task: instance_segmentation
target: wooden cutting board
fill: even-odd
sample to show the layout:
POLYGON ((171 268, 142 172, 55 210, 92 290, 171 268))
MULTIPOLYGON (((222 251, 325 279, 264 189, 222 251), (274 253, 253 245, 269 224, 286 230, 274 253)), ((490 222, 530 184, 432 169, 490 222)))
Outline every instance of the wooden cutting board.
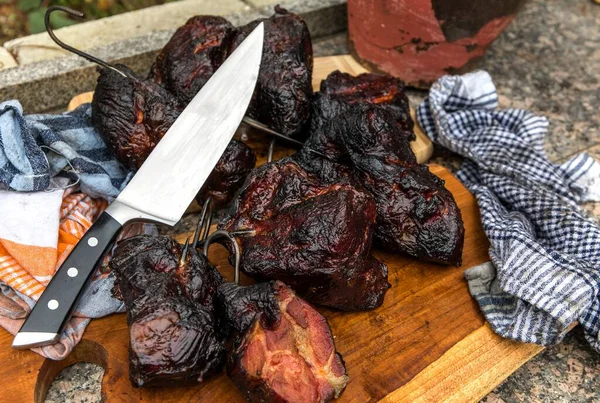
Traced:
MULTIPOLYGON (((319 308, 331 325, 337 349, 343 355, 351 379, 339 402, 363 402, 370 401, 405 402, 478 401, 521 365, 541 350, 539 346, 506 340, 494 334, 481 315, 475 302, 470 296, 463 275, 463 270, 488 260, 488 242, 482 230, 476 200, 449 171, 439 165, 430 165, 431 171, 446 181, 446 186, 453 194, 463 215, 466 233, 462 267, 448 267, 422 262, 403 256, 377 251, 376 256, 388 265, 391 288, 386 295, 383 306, 370 312, 345 313, 319 308)), ((102 392, 107 402, 178 402, 182 401, 243 402, 243 397, 224 373, 194 387, 134 389, 128 380, 128 344, 129 336, 125 314, 116 314, 91 322, 81 342, 65 360, 58 362, 44 359, 31 351, 11 350, 12 335, 0 330, 0 378, 2 382, 0 402, 42 402, 52 380, 64 368, 77 362, 93 362, 106 369, 102 382, 102 392)), ((332 69, 343 67, 347 71, 359 73, 354 61, 345 57, 319 59, 315 62, 316 76, 323 77, 332 69)), ((210 251, 210 259, 227 278, 231 280, 231 271, 224 248, 216 245, 210 251)), ((265 160, 267 142, 262 134, 250 133, 248 141, 257 152, 259 163, 265 160)), ((288 149, 278 147, 275 158, 291 153, 288 149)), ((177 238, 181 241, 191 234, 182 234, 177 238)))

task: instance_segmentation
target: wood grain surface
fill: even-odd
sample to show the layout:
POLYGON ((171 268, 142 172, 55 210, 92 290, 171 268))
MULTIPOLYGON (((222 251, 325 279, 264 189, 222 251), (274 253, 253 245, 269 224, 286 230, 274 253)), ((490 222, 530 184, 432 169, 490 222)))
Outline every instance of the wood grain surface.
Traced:
MULTIPOLYGON (((474 300, 469 296, 463 270, 488 260, 488 242, 483 232, 475 199, 451 173, 441 166, 430 165, 431 171, 445 180, 448 190, 452 192, 461 210, 465 224, 465 242, 462 267, 447 267, 377 250, 376 256, 388 265, 391 288, 386 295, 383 306, 370 312, 345 313, 319 308, 331 325, 337 349, 343 355, 351 379, 339 402, 368 402, 373 401, 406 402, 476 401, 486 394, 527 360, 542 349, 538 346, 519 343, 503 339, 493 333, 482 317, 474 300)), ((108 402, 178 402, 183 401, 242 402, 243 398, 224 373, 194 387, 134 389, 128 380, 128 352, 129 334, 124 313, 92 321, 84 335, 84 339, 67 359, 58 362, 47 360, 32 352, 11 350, 12 335, 0 330, 0 356, 1 402, 42 402, 50 383, 62 369, 76 362, 92 362, 104 367, 106 371, 102 381, 102 392, 108 402)), ((209 258, 229 280, 232 276, 225 249, 216 245, 210 248, 209 258)), ((265 160, 267 142, 262 134, 250 132, 242 134, 257 153, 260 164, 265 160)), ((356 72, 352 62, 346 56, 326 62, 356 72)), ((275 159, 294 151, 278 146, 275 159)), ((191 234, 180 234, 177 238, 182 241, 191 234)), ((314 67, 323 65, 323 58, 314 67)))
MULTIPOLYGON (((351 380, 339 402, 389 401, 477 401, 542 348, 538 346, 518 343, 497 337, 485 322, 469 293, 463 275, 463 269, 487 261, 488 243, 482 231, 476 202, 470 193, 443 167, 433 165, 429 168, 447 182, 446 186, 454 195, 462 212, 466 229, 463 267, 448 267, 422 262, 403 256, 377 251, 376 255, 388 265, 391 288, 386 295, 383 306, 371 312, 345 313, 319 308, 331 325, 337 349, 344 357, 351 380)), ((0 331, 0 379, 4 379, 0 401, 13 402, 41 401, 52 379, 64 368, 76 362, 94 362, 106 368, 101 389, 110 402, 128 402, 137 401, 174 402, 178 401, 241 402, 243 397, 223 373, 196 387, 160 389, 134 389, 128 380, 128 331, 124 313, 92 321, 86 332, 84 339, 66 360, 58 362, 47 360, 32 352, 11 350, 12 335, 0 331)), ((225 249, 217 245, 210 249, 210 259, 226 277, 231 278, 231 268, 228 264, 225 249)), ((180 234, 179 241, 191 234, 180 234)))

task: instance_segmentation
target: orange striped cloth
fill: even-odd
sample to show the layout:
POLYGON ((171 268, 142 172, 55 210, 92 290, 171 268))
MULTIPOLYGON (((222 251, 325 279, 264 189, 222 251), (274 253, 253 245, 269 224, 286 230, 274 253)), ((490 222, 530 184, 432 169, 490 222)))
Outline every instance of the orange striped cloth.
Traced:
MULTIPOLYGON (((109 205, 105 200, 99 199, 94 200, 82 193, 74 193, 69 189, 64 192, 59 211, 57 242, 53 245, 36 244, 35 240, 29 241, 21 236, 10 237, 10 234, 0 234, 0 280, 13 289, 37 301, 57 268, 59 267, 91 225, 94 219, 109 205)), ((26 230, 24 235, 31 235, 35 239, 35 235, 26 230)), ((52 199, 52 194, 49 198, 45 196, 44 201, 52 199)))
MULTIPOLYGON (((55 272, 102 211, 107 207, 108 203, 101 199, 93 199, 83 193, 76 192, 72 189, 59 189, 53 191, 32 193, 0 191, 0 325, 10 332, 16 334, 33 304, 37 301, 55 272)), ((114 278, 104 264, 95 277, 90 287, 91 291, 86 293, 76 309, 74 316, 69 322, 61 340, 57 344, 33 350, 49 358, 56 359, 63 359, 79 341, 91 317, 98 317, 123 309, 123 304, 111 295, 110 290, 114 284, 114 278)), ((130 236, 144 232, 153 231, 141 225, 131 225, 120 237, 130 236)))

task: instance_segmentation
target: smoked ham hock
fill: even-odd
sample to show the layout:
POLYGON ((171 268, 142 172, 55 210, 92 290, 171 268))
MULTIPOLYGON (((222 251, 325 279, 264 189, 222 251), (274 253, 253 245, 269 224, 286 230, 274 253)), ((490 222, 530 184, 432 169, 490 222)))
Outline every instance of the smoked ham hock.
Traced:
POLYGON ((233 284, 225 284, 219 288, 219 300, 226 306, 224 310, 232 313, 227 318, 232 328, 236 329, 236 335, 229 349, 227 363, 228 374, 244 396, 252 402, 327 402, 340 396, 349 380, 341 355, 336 352, 332 334, 326 319, 307 303, 294 294, 292 290, 280 281, 243 287, 233 284))

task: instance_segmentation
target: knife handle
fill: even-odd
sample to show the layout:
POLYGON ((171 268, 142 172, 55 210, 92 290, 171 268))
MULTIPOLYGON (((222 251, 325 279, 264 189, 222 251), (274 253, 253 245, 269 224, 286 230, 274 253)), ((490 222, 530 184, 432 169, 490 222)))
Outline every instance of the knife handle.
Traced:
POLYGON ((111 216, 108 212, 104 211, 79 242, 55 274, 35 305, 19 332, 12 347, 19 348, 27 348, 52 343, 58 339, 72 312, 92 278, 96 268, 103 257, 110 248, 122 227, 121 223, 111 216))

